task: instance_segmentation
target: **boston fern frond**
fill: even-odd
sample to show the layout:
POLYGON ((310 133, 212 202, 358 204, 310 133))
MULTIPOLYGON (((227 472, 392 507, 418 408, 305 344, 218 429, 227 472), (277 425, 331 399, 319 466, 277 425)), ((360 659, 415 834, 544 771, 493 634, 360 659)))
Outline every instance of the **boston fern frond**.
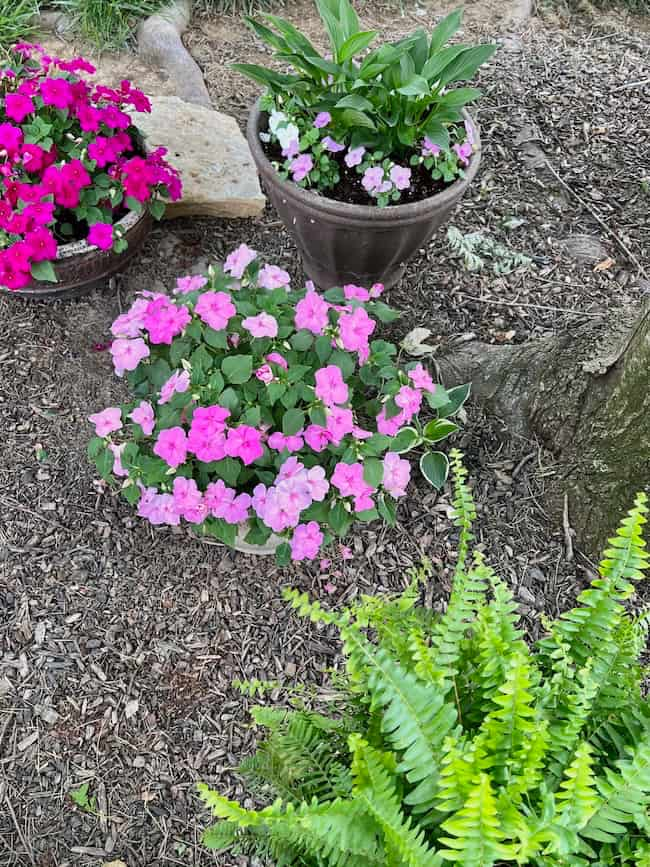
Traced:
POLYGON ((437 620, 418 604, 418 579, 398 598, 367 597, 336 614, 292 590, 286 595, 293 607, 304 616, 341 634, 346 675, 339 677, 335 711, 331 715, 300 709, 259 708, 254 720, 269 731, 254 757, 243 761, 242 770, 255 781, 258 795, 282 798, 261 810, 248 810, 201 785, 200 794, 218 821, 204 834, 206 846, 260 857, 278 867, 482 867, 513 864, 535 867, 650 867, 650 705, 642 687, 645 672, 638 659, 646 647, 648 617, 629 614, 627 603, 648 562, 641 533, 648 507, 641 494, 606 550, 598 578, 580 595, 576 607, 549 626, 548 636, 531 649, 523 637, 512 592, 470 548, 473 505, 460 454, 450 460, 454 471, 456 520, 460 530, 458 563, 448 610, 437 620))

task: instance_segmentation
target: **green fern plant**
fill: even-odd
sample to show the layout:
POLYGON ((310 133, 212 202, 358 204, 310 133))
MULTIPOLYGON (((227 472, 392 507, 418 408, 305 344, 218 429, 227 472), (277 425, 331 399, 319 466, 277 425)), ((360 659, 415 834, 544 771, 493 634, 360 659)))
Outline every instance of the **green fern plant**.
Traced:
POLYGON ((647 644, 649 613, 631 616, 626 605, 649 562, 641 533, 648 509, 641 493, 606 550, 598 578, 579 596, 577 606, 549 626, 548 635, 531 649, 517 625, 516 603, 507 585, 470 548, 475 510, 459 452, 450 456, 455 482, 454 504, 459 536, 454 585, 446 614, 437 620, 418 604, 419 586, 428 570, 414 574, 407 590, 398 598, 366 597, 341 612, 330 612, 293 590, 285 594, 290 604, 310 620, 339 630, 346 664, 345 699, 330 716, 301 709, 257 708, 253 720, 269 732, 256 753, 240 767, 260 795, 273 803, 260 811, 249 810, 200 784, 199 793, 218 821, 204 833, 205 846, 259 856, 282 867, 486 867, 509 864, 560 867, 650 866, 650 706, 641 689, 645 673, 638 661, 647 644))

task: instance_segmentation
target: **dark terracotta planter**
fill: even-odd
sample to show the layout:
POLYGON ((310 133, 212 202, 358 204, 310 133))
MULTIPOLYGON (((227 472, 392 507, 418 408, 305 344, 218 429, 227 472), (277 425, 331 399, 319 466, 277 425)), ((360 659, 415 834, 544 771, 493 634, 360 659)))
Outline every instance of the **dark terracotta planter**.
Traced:
POLYGON ((465 177, 454 182, 440 193, 422 201, 382 208, 340 202, 301 188, 292 182, 281 179, 264 153, 258 134, 267 130, 267 116, 256 103, 249 116, 247 135, 249 146, 268 195, 286 228, 293 237, 300 251, 306 273, 320 289, 352 283, 366 287, 381 281, 388 289, 401 279, 408 261, 428 242, 439 227, 447 221, 477 172, 481 155, 478 129, 468 112, 464 116, 472 126, 477 147, 465 172, 465 177))
POLYGON ((55 283, 36 281, 24 288, 13 292, 2 288, 3 294, 37 300, 44 299, 58 300, 79 297, 105 284, 111 276, 123 269, 130 259, 140 251, 151 229, 152 219, 148 211, 144 210, 140 215, 132 211, 126 214, 118 224, 124 231, 124 237, 128 242, 128 248, 119 254, 89 246, 84 240, 59 246, 57 258, 53 264, 59 282, 55 283))

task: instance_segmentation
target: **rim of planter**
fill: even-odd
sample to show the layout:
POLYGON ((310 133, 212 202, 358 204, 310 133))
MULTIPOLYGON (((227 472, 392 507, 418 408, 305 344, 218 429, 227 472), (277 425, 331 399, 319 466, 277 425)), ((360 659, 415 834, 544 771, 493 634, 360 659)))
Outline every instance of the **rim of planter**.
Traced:
POLYGON ((98 287, 119 271, 139 252, 151 226, 152 219, 148 210, 145 206, 141 212, 130 210, 114 225, 120 227, 129 244, 126 250, 121 253, 102 250, 93 245, 89 245, 85 239, 63 244, 58 247, 56 259, 51 260, 58 278, 58 283, 34 280, 27 286, 18 290, 0 289, 2 295, 33 300, 62 300, 80 297, 98 287))
POLYGON ((247 137, 249 146, 259 170, 264 177, 271 179, 273 184, 287 196, 311 208, 315 208, 332 218, 341 218, 346 221, 371 222, 388 226, 417 221, 433 208, 455 203, 473 180, 478 170, 482 150, 478 126, 466 108, 462 110, 463 117, 471 126, 475 141, 475 148, 463 178, 459 178, 440 192, 419 201, 388 206, 384 208, 368 205, 361 205, 344 202, 308 190, 280 177, 263 150, 259 136, 263 118, 268 113, 260 111, 260 98, 258 98, 250 111, 247 126, 247 137))

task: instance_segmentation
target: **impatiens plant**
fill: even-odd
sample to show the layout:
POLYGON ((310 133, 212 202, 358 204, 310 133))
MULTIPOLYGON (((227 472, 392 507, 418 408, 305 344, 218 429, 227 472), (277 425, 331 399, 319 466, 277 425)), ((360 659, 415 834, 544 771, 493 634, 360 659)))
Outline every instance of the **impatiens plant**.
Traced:
POLYGON ((455 506, 460 533, 457 564, 448 609, 442 618, 418 604, 420 574, 399 598, 363 597, 342 612, 328 611, 295 590, 285 594, 298 613, 340 633, 345 664, 332 690, 313 708, 306 689, 293 695, 293 709, 257 707, 253 719, 269 731, 255 755, 243 761, 241 769, 266 807, 256 811, 200 785, 199 793, 218 821, 204 833, 208 848, 260 856, 278 867, 485 867, 513 865, 540 867, 650 867, 650 703, 644 692, 645 670, 638 660, 647 649, 650 615, 632 616, 628 601, 649 564, 641 532, 648 506, 642 493, 605 552, 598 577, 579 596, 576 607, 547 625, 548 634, 531 649, 518 625, 517 603, 508 585, 497 577, 477 552, 472 561, 468 555, 474 507, 459 455, 454 456, 457 478, 455 506))
POLYGON ((276 60, 294 67, 294 74, 281 73, 252 64, 238 63, 235 68, 267 87, 261 105, 269 115, 268 129, 260 133, 280 174, 305 187, 310 187, 346 201, 384 206, 403 200, 412 200, 432 195, 436 188, 463 175, 476 143, 473 126, 463 118, 462 107, 480 97, 480 91, 471 87, 450 88, 455 83, 470 79, 495 50, 495 45, 446 44, 461 25, 461 9, 445 17, 429 36, 423 29, 401 40, 367 51, 379 33, 361 30, 359 20, 349 0, 315 0, 329 38, 331 54, 324 58, 304 35, 287 21, 269 13, 263 16, 264 22, 248 18, 251 29, 273 49, 276 60))
POLYGON ((243 245, 226 258, 224 269, 210 269, 209 276, 181 277, 172 296, 145 292, 111 325, 114 338, 110 350, 118 377, 126 373, 136 400, 122 407, 111 407, 89 417, 97 430, 88 450, 105 480, 120 484, 123 495, 153 524, 178 525, 182 519, 232 546, 244 534, 246 543, 263 544, 274 534, 280 537, 276 555, 280 561, 312 559, 334 535, 345 536, 354 520, 395 522, 396 500, 406 493, 411 466, 400 454, 424 446, 420 464, 425 477, 436 486, 444 484, 448 467, 446 455, 429 448, 458 429, 449 418, 458 411, 469 394, 467 385, 448 390, 434 383, 420 362, 399 366, 396 347, 381 339, 372 339, 378 320, 388 322, 397 316, 380 298, 383 287, 344 286, 319 294, 311 284, 299 292, 290 289, 288 273, 276 266, 259 264, 255 252, 243 245), (418 418, 424 406, 430 418, 426 423, 418 418))
POLYGON ((178 199, 182 189, 178 174, 165 160, 163 147, 145 156, 130 111, 151 111, 149 100, 126 80, 116 89, 89 82, 81 73, 93 74, 96 68, 82 58, 67 61, 45 55, 39 45, 15 45, 12 63, 0 68, 0 286, 13 291, 25 287, 34 279, 57 282, 53 264, 60 244, 83 239, 100 249, 121 252, 128 246, 118 221, 130 210, 139 212, 146 206, 155 218, 163 216, 165 198, 178 199))

